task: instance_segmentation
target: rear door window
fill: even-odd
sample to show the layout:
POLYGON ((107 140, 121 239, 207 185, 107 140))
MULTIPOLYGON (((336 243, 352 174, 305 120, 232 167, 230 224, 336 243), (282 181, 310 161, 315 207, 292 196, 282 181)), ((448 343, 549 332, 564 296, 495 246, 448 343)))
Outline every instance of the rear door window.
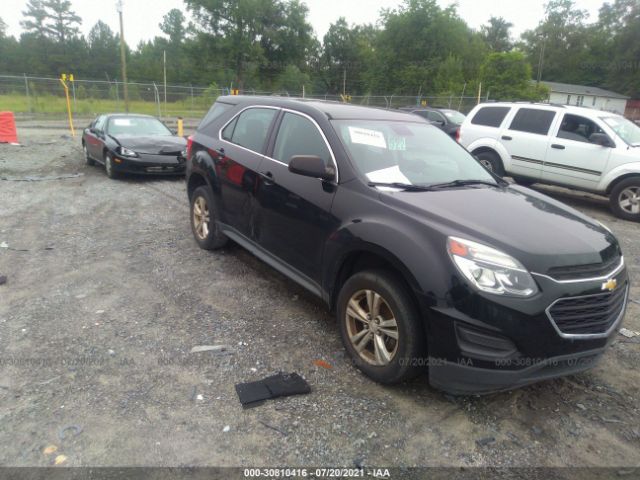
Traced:
POLYGON ((233 143, 258 153, 262 153, 269 130, 271 124, 277 113, 277 109, 254 107, 244 111, 232 122, 223 130, 223 138, 233 143))
POLYGON ((483 107, 478 110, 471 121, 471 124, 494 127, 499 127, 510 109, 510 107, 499 107, 483 107))
POLYGON ((555 112, 548 110, 525 108, 520 108, 514 117, 509 128, 511 130, 519 131, 542 135, 547 135, 552 122, 555 116, 555 112))

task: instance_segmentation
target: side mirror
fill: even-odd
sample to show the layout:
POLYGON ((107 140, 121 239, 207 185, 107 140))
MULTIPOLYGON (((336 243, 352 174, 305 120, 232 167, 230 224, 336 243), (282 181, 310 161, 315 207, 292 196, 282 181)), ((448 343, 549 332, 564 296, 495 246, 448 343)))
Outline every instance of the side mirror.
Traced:
POLYGON ((602 133, 594 133, 589 136, 589 142, 592 143, 605 147, 612 147, 616 146, 613 143, 606 134, 602 133))
POLYGON ((331 166, 326 166, 325 162, 320 157, 313 155, 293 155, 289 161, 288 170, 293 173, 314 178, 319 178, 323 180, 331 180, 335 179, 335 169, 331 166))
POLYGON ((90 127, 89 129, 90 133, 95 134, 97 134, 98 133, 96 129, 94 127, 90 127))

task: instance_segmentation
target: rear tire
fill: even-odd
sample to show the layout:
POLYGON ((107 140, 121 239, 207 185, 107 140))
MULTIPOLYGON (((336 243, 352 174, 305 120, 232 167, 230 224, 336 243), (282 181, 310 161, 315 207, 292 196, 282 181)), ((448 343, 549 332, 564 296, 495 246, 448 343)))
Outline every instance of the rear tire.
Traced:
POLYGON ((411 379, 426 369, 426 352, 424 331, 421 317, 403 281, 391 271, 377 269, 361 271, 355 274, 346 281, 341 290, 337 302, 337 318, 343 343, 354 363, 361 371, 375 381, 384 384, 392 384, 411 379))
POLYGON ((635 221, 640 221, 640 177, 631 177, 619 182, 612 190, 609 196, 609 200, 611 209, 615 215, 626 220, 635 221))
POLYGON ((207 250, 214 250, 224 247, 228 242, 228 237, 221 232, 216 221, 214 201, 208 186, 199 186, 193 193, 190 200, 191 206, 190 210, 191 226, 194 237, 200 248, 207 250))
POLYGON ((90 166, 94 166, 95 165, 95 161, 90 157, 85 143, 83 142, 82 146, 84 155, 85 157, 86 164, 90 166))
POLYGON ((486 169, 499 176, 504 176, 505 172, 500 158, 495 152, 484 151, 474 155, 478 160, 486 169))

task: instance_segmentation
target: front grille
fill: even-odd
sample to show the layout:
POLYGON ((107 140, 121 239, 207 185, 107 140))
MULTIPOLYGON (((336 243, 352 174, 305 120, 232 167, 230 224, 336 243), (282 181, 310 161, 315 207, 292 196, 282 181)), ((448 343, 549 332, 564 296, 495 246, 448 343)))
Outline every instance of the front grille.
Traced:
POLYGON ((612 292, 576 297, 563 298, 556 301, 547 311, 550 318, 555 324, 560 332, 565 335, 584 335, 603 334, 607 332, 620 316, 625 306, 627 287, 626 283, 612 292))
POLYGON ((559 267, 553 267, 548 270, 547 274, 554 279, 559 281, 566 280, 575 280, 607 276, 620 265, 621 260, 621 256, 614 256, 613 258, 601 263, 559 267))

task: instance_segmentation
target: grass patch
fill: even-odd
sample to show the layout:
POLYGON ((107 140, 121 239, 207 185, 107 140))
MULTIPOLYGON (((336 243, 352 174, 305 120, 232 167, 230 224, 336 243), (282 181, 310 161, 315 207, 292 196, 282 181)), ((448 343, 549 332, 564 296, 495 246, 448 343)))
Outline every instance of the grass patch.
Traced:
MULTIPOLYGON (((67 115, 66 98, 50 95, 31 96, 30 100, 24 95, 0 95, 0 111, 11 111, 15 113, 29 113, 54 116, 67 115)), ((135 113, 166 116, 199 117, 203 116, 216 98, 209 99, 201 97, 195 97, 193 102, 189 99, 172 102, 167 102, 165 111, 164 103, 160 104, 160 113, 156 103, 142 100, 130 100, 130 112, 135 113)), ((119 112, 124 112, 124 102, 108 99, 81 99, 71 100, 71 106, 74 115, 91 117, 102 113, 119 112)))

